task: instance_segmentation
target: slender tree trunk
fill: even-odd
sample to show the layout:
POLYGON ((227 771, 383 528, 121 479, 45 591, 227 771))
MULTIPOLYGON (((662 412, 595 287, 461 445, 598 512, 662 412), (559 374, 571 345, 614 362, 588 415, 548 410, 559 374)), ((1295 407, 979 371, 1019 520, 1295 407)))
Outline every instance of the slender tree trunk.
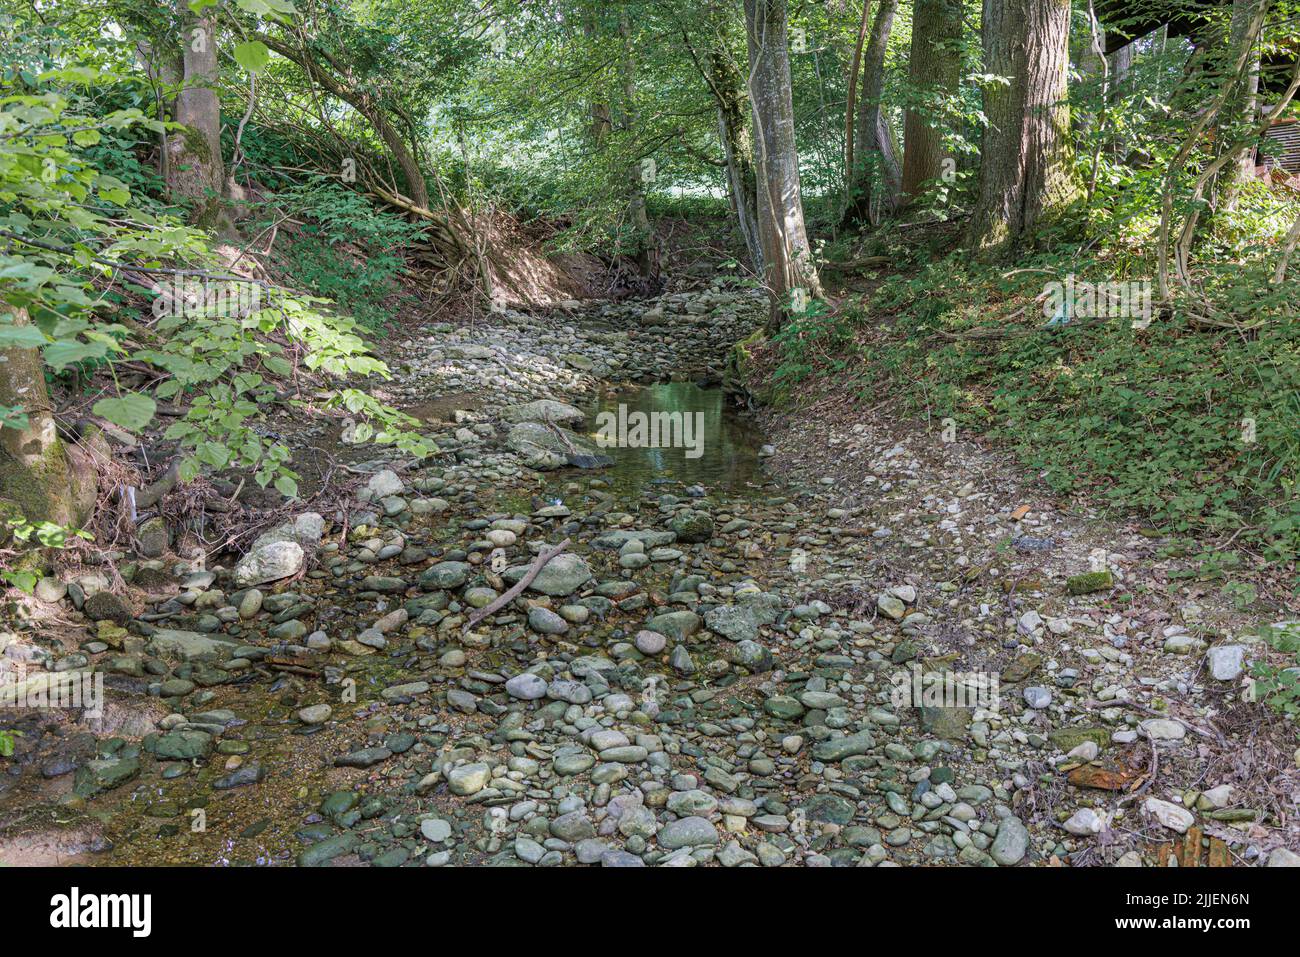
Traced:
POLYGON ((215 26, 215 18, 211 13, 196 17, 182 0, 181 5, 184 26, 181 41, 183 64, 183 85, 176 98, 174 114, 176 122, 185 128, 168 135, 168 189, 172 199, 191 203, 195 221, 205 226, 224 228, 229 224, 223 212, 223 192, 225 181, 220 139, 220 105, 216 89, 219 78, 215 26))
MULTIPOLYGON (((161 120, 174 120, 177 89, 183 80, 184 66, 180 45, 167 45, 158 50, 147 40, 141 40, 136 43, 137 57, 142 67, 155 89, 157 118, 161 120)), ((165 184, 171 181, 168 145, 170 140, 167 131, 159 131, 159 171, 165 184)))
POLYGON ((786 0, 744 0, 750 67, 748 82, 755 128, 760 233, 770 305, 769 329, 776 331, 784 323, 791 299, 822 297, 822 290, 805 227, 801 197, 798 158, 795 139, 788 44, 786 0))
MULTIPOLYGON (((85 520, 94 502, 94 475, 81 456, 72 454, 59 437, 46 386, 43 360, 39 350, 11 347, 0 351, 0 407, 17 407, 27 414, 27 424, 24 428, 0 427, 0 541, 7 533, 2 520, 19 515, 31 522, 47 521, 66 526, 78 526, 85 520)), ((10 313, 9 318, 14 325, 25 326, 30 323, 25 309, 10 313)))
MULTIPOLYGON (((588 106, 589 115, 588 134, 594 146, 603 147, 606 138, 612 127, 612 120, 610 106, 605 100, 593 97, 588 106)), ((583 23, 583 34, 589 39, 595 37, 598 31, 598 26, 593 12, 589 10, 584 12, 583 23)))
POLYGON ((864 75, 862 93, 858 103, 854 132, 854 168, 843 222, 847 225, 878 222, 895 214, 902 205, 902 176, 898 161, 893 132, 881 103, 884 86, 884 65, 888 42, 899 0, 880 0, 863 58, 864 75))
MULTIPOLYGON (((651 227, 648 218, 646 194, 646 181, 641 160, 639 157, 629 170, 628 197, 628 217, 632 228, 635 260, 642 276, 652 276, 656 270, 656 258, 651 227)), ((634 136, 637 119, 636 94, 636 69, 631 30, 626 7, 620 7, 619 31, 623 44, 622 76, 623 84, 623 128, 630 140, 634 136)))
POLYGON ((1010 84, 985 84, 984 109, 988 121, 983 134, 978 195, 967 237, 969 247, 990 258, 1006 254, 1031 236, 1037 228, 1057 221, 1081 194, 1074 171, 1067 94, 1070 0, 983 0, 983 43, 986 73, 1010 78, 1010 84))
POLYGON ((845 119, 845 160, 844 171, 845 193, 845 206, 851 201, 851 188, 854 177, 855 155, 855 134, 857 87, 862 70, 861 61, 870 21, 871 0, 862 0, 862 10, 853 55, 851 59, 847 83, 847 93, 845 119))
POLYGON ((353 107, 371 126, 402 171, 411 204, 421 210, 430 210, 430 197, 425 179, 415 154, 398 128, 389 117, 382 104, 366 91, 350 86, 332 70, 321 65, 310 52, 266 35, 257 36, 274 51, 297 64, 313 83, 317 83, 331 95, 353 107))
POLYGON ((710 87, 717 103, 719 133, 723 148, 730 204, 749 257, 751 267, 756 275, 763 272, 763 256, 758 227, 758 200, 753 144, 746 116, 746 101, 744 79, 730 55, 720 40, 711 45, 709 56, 710 87))
POLYGON ((926 182, 940 178, 944 170, 944 160, 952 157, 944 146, 944 126, 938 113, 943 101, 957 93, 963 70, 961 47, 964 26, 962 0, 915 0, 909 66, 909 79, 914 91, 922 92, 929 104, 929 109, 910 109, 906 112, 904 128, 904 161, 902 175, 902 189, 909 196, 918 196, 926 182))

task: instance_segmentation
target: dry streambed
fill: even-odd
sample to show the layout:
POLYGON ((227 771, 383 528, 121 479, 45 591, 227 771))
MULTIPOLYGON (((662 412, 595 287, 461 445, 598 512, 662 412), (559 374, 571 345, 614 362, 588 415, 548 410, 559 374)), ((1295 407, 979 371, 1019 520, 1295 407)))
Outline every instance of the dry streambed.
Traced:
MULTIPOLYGON (((131 603, 112 593, 107 575, 43 581, 38 600, 73 623, 66 642, 36 626, 0 638, 34 675, 93 667, 105 674, 110 706, 99 720, 62 712, 29 713, 0 790, 0 858, 58 846, 96 863, 600 864, 605 866, 1151 863, 1152 848, 1193 828, 1221 838, 1239 863, 1295 864, 1296 836, 1278 824, 1295 809, 1295 755, 1278 746, 1249 768, 1226 760, 1234 727, 1247 662, 1261 652, 1239 622, 1146 586, 1159 568, 1146 540, 1113 531, 1099 557, 1088 529, 1047 507, 1021 508, 1017 489, 979 479, 976 461, 939 469, 893 436, 855 427, 781 430, 770 447, 694 379, 716 383, 727 348, 758 323, 762 304, 751 293, 719 287, 656 301, 534 316, 505 312, 474 328, 431 327, 392 345, 400 375, 387 397, 423 414, 442 451, 422 464, 347 450, 361 477, 353 503, 336 514, 294 514, 227 565, 194 566, 166 556, 130 564, 131 603), (619 408, 701 413, 703 454, 688 458, 683 448, 604 449, 593 440, 596 413, 619 408), (914 677, 946 673, 968 691, 999 693, 966 708, 900 697, 914 677), (568 540, 516 599, 470 628, 471 618, 525 577, 541 552, 568 540), (775 450, 785 479, 762 463, 775 450)), ((302 446, 323 442, 328 427, 304 424, 302 446)))

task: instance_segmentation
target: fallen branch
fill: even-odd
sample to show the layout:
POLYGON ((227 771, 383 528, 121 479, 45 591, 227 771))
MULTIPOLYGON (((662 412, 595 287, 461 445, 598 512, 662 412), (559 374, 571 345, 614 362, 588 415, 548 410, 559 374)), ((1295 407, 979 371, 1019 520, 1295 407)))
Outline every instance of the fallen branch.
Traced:
POLYGON ((1215 740, 1221 745, 1227 747, 1227 742, 1222 735, 1211 725, 1209 729, 1198 726, 1176 716, 1158 710, 1149 706, 1123 699, 1117 699, 1105 702, 1092 700, 1084 704, 1090 710, 1102 709, 1112 707, 1123 707, 1141 711, 1156 717, 1171 720, 1181 725, 1186 729, 1204 738, 1215 740))
POLYGON ((467 632, 472 629, 480 622, 511 602, 531 584, 546 565, 569 545, 570 539, 566 538, 559 545, 545 548, 539 554, 523 577, 506 592, 483 608, 472 614, 464 626, 463 631, 467 632))

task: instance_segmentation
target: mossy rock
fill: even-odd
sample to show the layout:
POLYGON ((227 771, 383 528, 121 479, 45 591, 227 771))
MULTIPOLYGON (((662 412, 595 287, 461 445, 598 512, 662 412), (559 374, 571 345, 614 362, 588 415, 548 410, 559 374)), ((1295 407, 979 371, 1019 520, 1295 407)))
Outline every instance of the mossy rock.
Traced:
POLYGON ((1079 728, 1075 727, 1058 729, 1049 733, 1048 737, 1053 746, 1063 751, 1069 752, 1086 741, 1094 741, 1102 750, 1110 743, 1111 733, 1107 728, 1096 726, 1079 728))
POLYGON ((1108 570, 1103 570, 1076 575, 1067 579, 1066 587, 1069 594, 1077 596, 1107 590, 1113 587, 1114 583, 1112 573, 1108 570))
POLYGON ((767 342, 765 331, 761 327, 733 345, 726 359, 723 375, 723 386, 729 392, 752 396, 757 401, 767 404, 774 400, 770 390, 758 387, 755 380, 753 352, 767 342))

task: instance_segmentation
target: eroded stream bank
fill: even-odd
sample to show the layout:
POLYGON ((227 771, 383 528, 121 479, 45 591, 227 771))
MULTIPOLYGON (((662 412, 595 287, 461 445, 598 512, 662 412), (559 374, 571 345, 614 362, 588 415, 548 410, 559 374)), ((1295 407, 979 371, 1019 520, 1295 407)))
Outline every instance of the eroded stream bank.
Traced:
MULTIPOLYGON (((442 452, 418 466, 358 448, 328 448, 361 473, 351 508, 287 522, 229 567, 191 568, 170 557, 135 562, 125 602, 93 578, 42 584, 42 609, 66 617, 71 645, 55 648, 53 625, 14 633, 34 671, 92 666, 108 674, 109 704, 101 733, 48 713, 30 715, 0 801, 0 860, 63 833, 62 851, 89 863, 637 865, 1140 862, 1194 824, 1241 862, 1285 861, 1296 835, 1276 825, 1286 805, 1202 731, 1238 710, 1245 623, 1149 586, 1162 569, 1150 540, 1033 502, 971 454, 936 463, 901 439, 852 424, 823 442, 802 482, 780 482, 759 453, 764 439, 696 380, 716 381, 726 350, 761 320, 762 304, 752 293, 717 289, 572 313, 502 314, 474 328, 431 327, 391 345, 401 374, 384 396, 427 420, 442 452), (703 449, 603 448, 594 441, 599 413, 700 412, 703 449), (998 676, 1001 697, 972 708, 912 707, 896 679, 914 672, 998 676), (571 542, 514 603, 467 632, 466 619, 518 581, 542 547, 571 542), (1118 805, 1145 767, 1150 748, 1161 748, 1161 779, 1141 802, 1118 805), (611 468, 574 470, 568 463, 608 456, 611 468), (1100 534, 1104 547, 1098 574, 1087 574, 1100 534)), ((334 426, 282 422, 303 449, 321 445, 334 426)), ((1270 781, 1288 781, 1295 759, 1278 744, 1270 781)), ((797 430, 776 437, 782 461, 796 448, 797 430)))

